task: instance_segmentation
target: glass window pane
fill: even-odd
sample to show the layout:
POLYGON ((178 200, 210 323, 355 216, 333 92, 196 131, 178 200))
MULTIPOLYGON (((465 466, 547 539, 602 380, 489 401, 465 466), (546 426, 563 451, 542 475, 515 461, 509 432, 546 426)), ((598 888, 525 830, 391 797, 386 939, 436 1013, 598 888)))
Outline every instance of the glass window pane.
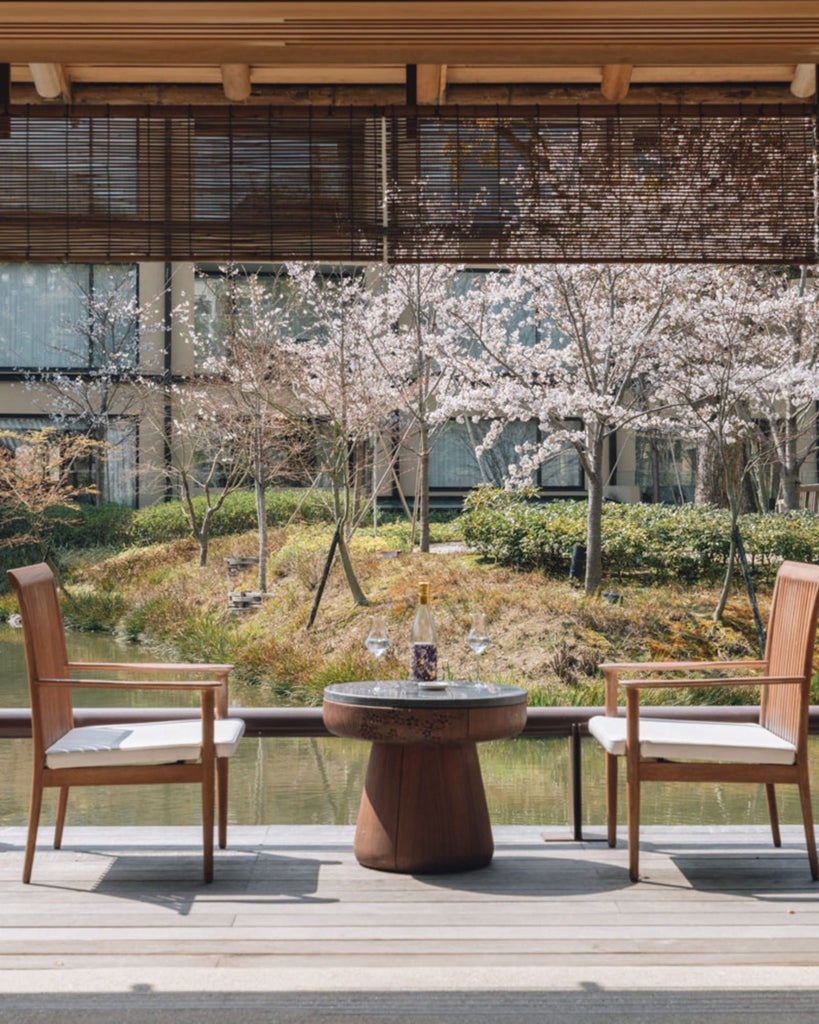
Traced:
POLYGON ((134 506, 136 501, 137 455, 137 428, 135 422, 125 419, 109 420, 107 431, 107 447, 104 466, 103 501, 121 505, 134 506))
POLYGON ((82 369, 110 363, 113 355, 125 369, 135 366, 137 351, 137 271, 135 265, 111 265, 0 263, 0 367, 8 370, 53 369, 82 369))
POLYGON ((85 314, 89 281, 89 267, 84 265, 64 265, 0 263, 0 366, 9 369, 30 369, 42 367, 79 368, 88 366, 88 342, 74 328, 85 314))
POLYGON ((537 442, 537 425, 535 421, 506 423, 500 436, 478 456, 476 450, 484 440, 489 429, 489 421, 481 420, 477 422, 468 419, 462 423, 451 421, 446 424, 443 431, 435 443, 430 458, 430 487, 444 489, 464 489, 482 484, 503 485, 508 473, 509 467, 519 461, 518 446, 537 442))
POLYGON ((636 436, 636 481, 642 501, 680 504, 693 501, 696 481, 696 445, 676 438, 642 433, 636 436))

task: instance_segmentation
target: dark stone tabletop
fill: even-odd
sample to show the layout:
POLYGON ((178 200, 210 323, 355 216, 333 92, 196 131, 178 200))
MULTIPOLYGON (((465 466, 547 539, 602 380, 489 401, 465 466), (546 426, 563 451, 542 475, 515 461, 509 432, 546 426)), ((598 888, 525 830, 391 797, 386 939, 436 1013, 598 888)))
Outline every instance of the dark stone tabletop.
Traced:
POLYGON ((444 683, 422 684, 405 680, 383 680, 333 684, 324 689, 325 700, 335 703, 376 707, 409 707, 417 709, 428 708, 432 709, 506 706, 526 703, 527 690, 513 686, 474 682, 456 681, 444 683))

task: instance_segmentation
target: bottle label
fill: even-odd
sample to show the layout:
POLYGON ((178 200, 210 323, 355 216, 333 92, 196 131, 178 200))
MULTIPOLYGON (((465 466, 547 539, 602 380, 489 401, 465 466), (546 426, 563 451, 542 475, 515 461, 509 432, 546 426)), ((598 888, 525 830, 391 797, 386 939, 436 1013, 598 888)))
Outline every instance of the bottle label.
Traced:
POLYGON ((412 643, 411 650, 410 679, 421 682, 437 680, 437 645, 432 643, 412 643))

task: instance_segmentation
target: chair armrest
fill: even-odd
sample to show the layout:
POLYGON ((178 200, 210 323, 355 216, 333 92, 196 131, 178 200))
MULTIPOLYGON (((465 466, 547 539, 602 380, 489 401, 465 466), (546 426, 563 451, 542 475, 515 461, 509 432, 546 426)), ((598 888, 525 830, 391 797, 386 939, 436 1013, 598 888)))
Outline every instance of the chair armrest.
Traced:
POLYGON ((654 672, 677 671, 691 671, 695 670, 710 671, 724 670, 733 668, 752 669, 762 669, 767 667, 767 662, 762 660, 738 660, 734 661, 723 661, 705 662, 701 661, 677 662, 626 662, 604 663, 598 667, 605 673, 618 674, 623 671, 650 671, 654 672))
POLYGON ((69 671, 98 671, 102 670, 114 672, 137 672, 149 674, 195 674, 215 676, 220 688, 217 694, 217 717, 224 718, 228 716, 228 675, 234 666, 230 664, 191 663, 168 663, 86 662, 68 662, 67 667, 69 671))
POLYGON ((228 664, 166 663, 120 663, 98 662, 68 662, 67 668, 75 670, 95 671, 99 670, 122 671, 137 671, 155 673, 183 673, 192 672, 205 674, 210 673, 224 674, 232 670, 235 666, 228 664))
POLYGON ((733 677, 685 679, 651 679, 625 680, 619 681, 618 685, 626 690, 690 688, 702 688, 769 685, 786 684, 800 684, 805 682, 805 676, 757 676, 755 677, 733 677))
POLYGON ((88 688, 121 689, 125 690, 136 689, 199 692, 205 690, 217 691, 224 686, 223 680, 188 680, 184 681, 166 680, 131 680, 97 679, 53 678, 41 678, 34 681, 36 685, 58 685, 70 688, 88 688))
MULTIPOLYGON (((622 672, 669 672, 692 671, 761 670, 767 669, 767 661, 746 659, 745 660, 725 661, 633 662, 604 663, 599 666, 605 677, 605 701, 607 714, 616 714, 617 700, 617 686, 623 684, 619 677, 622 672)), ((713 685, 718 685, 719 681, 715 680, 713 685)))

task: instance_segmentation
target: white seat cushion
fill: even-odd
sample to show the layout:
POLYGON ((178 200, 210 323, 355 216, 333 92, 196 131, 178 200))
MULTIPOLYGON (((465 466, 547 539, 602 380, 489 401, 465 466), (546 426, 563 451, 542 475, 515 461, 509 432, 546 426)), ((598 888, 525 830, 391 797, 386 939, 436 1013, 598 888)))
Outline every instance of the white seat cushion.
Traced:
MULTIPOLYGON (((697 761, 754 764, 794 764, 797 751, 794 745, 755 723, 722 723, 644 718, 640 718, 640 753, 642 757, 679 761, 697 761)), ((624 717, 596 716, 588 720, 589 731, 601 744, 607 752, 619 756, 626 755, 626 721, 624 717)))
MULTIPOLYGON (((50 768, 84 767, 120 765, 152 765, 199 760, 201 752, 201 721, 196 719, 161 722, 99 725, 74 728, 50 746, 46 752, 46 765, 50 768)), ((217 719, 214 723, 216 754, 220 757, 229 757, 234 753, 245 727, 242 719, 217 719)))

